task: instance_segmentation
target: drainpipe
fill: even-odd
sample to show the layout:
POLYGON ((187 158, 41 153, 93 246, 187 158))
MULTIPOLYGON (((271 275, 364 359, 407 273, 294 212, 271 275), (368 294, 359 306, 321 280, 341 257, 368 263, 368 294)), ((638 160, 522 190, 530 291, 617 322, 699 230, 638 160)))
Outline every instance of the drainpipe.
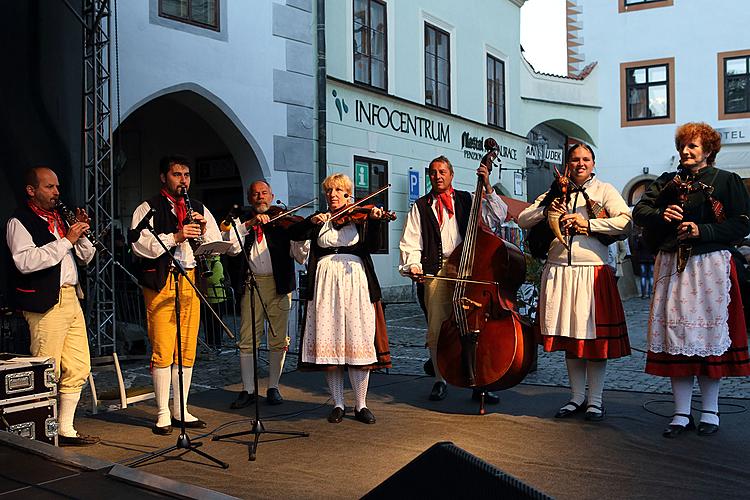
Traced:
POLYGON ((327 90, 326 69, 325 19, 325 4, 326 0, 317 0, 317 67, 316 76, 317 104, 318 108, 317 113, 317 128, 318 132, 317 155, 318 168, 317 177, 318 186, 324 180, 327 175, 327 154, 326 145, 327 141, 326 128, 326 94, 327 90))

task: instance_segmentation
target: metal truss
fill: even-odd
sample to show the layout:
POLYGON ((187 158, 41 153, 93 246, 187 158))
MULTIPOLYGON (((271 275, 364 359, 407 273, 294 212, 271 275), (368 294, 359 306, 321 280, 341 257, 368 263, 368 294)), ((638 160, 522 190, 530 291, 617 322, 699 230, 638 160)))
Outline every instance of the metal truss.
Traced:
POLYGON ((83 7, 82 16, 85 26, 83 56, 84 90, 83 115, 83 165, 86 208, 105 251, 99 250, 88 269, 86 285, 87 295, 87 322, 90 338, 97 355, 111 354, 116 349, 116 336, 113 251, 114 247, 113 220, 114 210, 111 111, 110 32, 111 7, 110 0, 82 0, 83 7))

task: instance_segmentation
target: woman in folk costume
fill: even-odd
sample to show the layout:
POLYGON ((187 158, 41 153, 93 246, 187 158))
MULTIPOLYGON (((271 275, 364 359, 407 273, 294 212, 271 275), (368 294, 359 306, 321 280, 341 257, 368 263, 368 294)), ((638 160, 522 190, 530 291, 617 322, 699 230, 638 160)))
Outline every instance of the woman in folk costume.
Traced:
POLYGON ((334 405, 327 421, 333 423, 340 423, 345 415, 344 392, 344 367, 348 369, 349 377, 355 396, 355 418, 363 423, 374 424, 376 419, 366 404, 370 369, 391 367, 383 312, 380 302, 381 292, 370 253, 377 249, 381 233, 387 229, 383 220, 385 212, 377 207, 371 209, 366 219, 360 223, 349 222, 341 225, 341 219, 331 220, 333 214, 352 201, 352 180, 341 173, 326 177, 322 185, 330 212, 316 214, 290 228, 290 238, 296 241, 311 240, 308 270, 307 302, 305 324, 301 341, 302 360, 301 367, 326 370, 326 378, 334 405))
POLYGON ((741 241, 750 231, 750 197, 739 175, 714 168, 715 158, 721 147, 721 136, 706 123, 688 123, 677 128, 675 143, 681 161, 677 172, 665 173, 653 182, 634 209, 634 222, 645 227, 647 240, 657 254, 654 272, 654 289, 649 323, 646 373, 670 377, 674 396, 674 415, 662 435, 672 438, 696 427, 690 409, 695 376, 700 386, 702 405, 698 435, 712 435, 719 429, 718 395, 720 378, 730 376, 746 376, 750 374, 750 362, 743 309, 735 265, 729 250, 733 242, 741 241))
POLYGON ((564 418, 585 410, 585 420, 600 421, 605 415, 602 397, 607 360, 630 355, 630 348, 622 303, 617 289, 614 270, 606 264, 608 256, 608 244, 630 232, 631 216, 627 204, 612 185, 600 181, 594 177, 595 156, 590 147, 584 144, 576 144, 569 149, 566 156, 568 176, 555 181, 561 189, 552 189, 538 197, 536 201, 519 215, 519 225, 524 228, 559 220, 561 238, 554 238, 549 246, 548 259, 542 274, 539 308, 541 342, 545 351, 565 351, 571 394, 571 400, 557 411, 555 418, 564 418), (585 393, 588 381, 588 399, 585 393))

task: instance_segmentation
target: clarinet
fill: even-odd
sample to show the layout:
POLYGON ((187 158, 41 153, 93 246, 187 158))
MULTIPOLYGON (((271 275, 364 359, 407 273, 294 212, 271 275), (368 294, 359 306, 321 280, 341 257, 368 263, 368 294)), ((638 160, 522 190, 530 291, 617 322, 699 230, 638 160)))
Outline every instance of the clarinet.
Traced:
MULTIPOLYGON (((209 267, 207 259, 205 255, 195 256, 199 274, 203 279, 212 276, 213 272, 209 267)), ((191 224, 195 223, 193 217, 193 212, 188 194, 187 193, 187 189, 182 188, 180 192, 185 201, 187 211, 187 215, 183 224, 191 224)), ((195 238, 189 238, 188 241, 191 247, 194 251, 204 243, 202 235, 195 238)))
MULTIPOLYGON (((69 227, 78 222, 79 222, 73 210, 71 210, 59 200, 58 201, 56 207, 55 207, 60 213, 65 220, 69 227)), ((92 244, 99 249, 106 248, 94 235, 90 229, 85 230, 82 235, 87 238, 92 244)))

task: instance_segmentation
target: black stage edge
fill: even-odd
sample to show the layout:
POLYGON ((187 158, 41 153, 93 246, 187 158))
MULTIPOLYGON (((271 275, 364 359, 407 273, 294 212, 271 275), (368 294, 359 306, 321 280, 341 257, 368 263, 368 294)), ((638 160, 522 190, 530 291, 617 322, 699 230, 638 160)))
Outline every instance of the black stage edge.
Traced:
POLYGON ((237 498, 214 491, 184 483, 77 453, 70 448, 62 449, 0 430, 0 461, 3 465, 0 471, 0 495, 4 498, 43 498, 62 497, 86 499, 131 500, 135 498, 194 498, 222 500, 237 498))

